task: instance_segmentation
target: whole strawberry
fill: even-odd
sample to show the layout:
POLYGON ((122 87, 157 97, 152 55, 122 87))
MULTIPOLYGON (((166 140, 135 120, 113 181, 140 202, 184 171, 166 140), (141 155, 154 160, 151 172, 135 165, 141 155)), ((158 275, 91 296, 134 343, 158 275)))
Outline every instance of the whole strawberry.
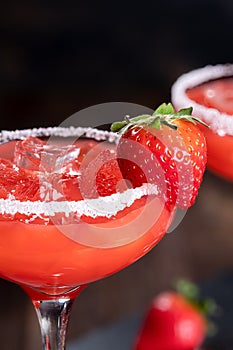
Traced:
POLYGON ((112 127, 112 131, 118 131, 121 135, 117 149, 118 162, 124 179, 130 181, 133 187, 138 187, 145 183, 152 183, 157 185, 160 195, 167 205, 176 205, 180 208, 185 210, 192 206, 196 198, 206 166, 207 150, 204 136, 197 125, 198 119, 192 116, 192 108, 183 109, 175 113, 173 106, 170 104, 163 104, 151 115, 142 115, 132 118, 126 116, 124 121, 113 123, 112 127))
POLYGON ((210 299, 203 301, 195 300, 198 296, 198 289, 192 284, 182 281, 188 294, 191 290, 191 295, 185 295, 180 292, 170 291, 159 294, 153 301, 146 315, 143 323, 133 346, 133 350, 193 350, 199 348, 202 344, 206 336, 209 324, 208 323, 205 314, 212 314, 216 308, 216 304, 210 299))

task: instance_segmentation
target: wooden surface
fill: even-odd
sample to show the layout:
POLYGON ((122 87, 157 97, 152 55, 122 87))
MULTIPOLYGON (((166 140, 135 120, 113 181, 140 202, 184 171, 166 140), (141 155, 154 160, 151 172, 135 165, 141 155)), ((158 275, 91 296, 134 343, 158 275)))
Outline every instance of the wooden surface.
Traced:
MULTIPOLYGON (((74 306, 70 324, 68 338, 72 340, 94 329, 131 314, 145 307, 158 291, 170 287, 175 279, 181 277, 188 277, 197 282, 202 282, 229 270, 233 270, 233 256, 232 252, 233 242, 233 185, 207 172, 205 176, 197 202, 187 213, 181 224, 171 233, 166 235, 159 245, 138 262, 117 274, 99 282, 94 283, 81 293, 74 306)), ((1 301, 0 326, 0 338, 1 350, 40 350, 40 336, 36 318, 33 308, 28 298, 20 288, 5 281, 1 281, 0 293, 1 301)))

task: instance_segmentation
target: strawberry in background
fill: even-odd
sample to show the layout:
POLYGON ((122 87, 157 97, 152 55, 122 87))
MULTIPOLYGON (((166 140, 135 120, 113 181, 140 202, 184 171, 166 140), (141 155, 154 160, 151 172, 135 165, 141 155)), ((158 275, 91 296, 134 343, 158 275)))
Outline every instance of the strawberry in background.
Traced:
POLYGON ((152 302, 146 314, 143 322, 133 345, 133 350, 198 350, 203 343, 207 335, 214 332, 214 327, 207 317, 214 314, 217 308, 215 303, 212 299, 200 300, 199 289, 193 284, 187 281, 182 280, 177 283, 177 291, 166 291, 159 294, 152 302))

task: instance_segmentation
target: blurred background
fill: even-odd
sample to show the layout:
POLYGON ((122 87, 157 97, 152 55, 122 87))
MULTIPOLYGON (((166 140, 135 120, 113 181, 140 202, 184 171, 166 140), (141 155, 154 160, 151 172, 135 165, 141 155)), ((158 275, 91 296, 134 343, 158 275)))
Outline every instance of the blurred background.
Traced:
MULTIPOLYGON (((47 0, 21 1, 11 0, 1 4, 0 19, 0 116, 0 129, 28 128, 42 126, 56 126, 73 113, 95 104, 116 101, 137 103, 152 108, 165 101, 169 101, 171 84, 182 74, 192 69, 206 65, 233 61, 232 31, 233 13, 233 2, 229 0, 176 0, 163 0, 136 2, 118 1, 114 3, 107 1, 57 1, 47 0)), ((183 221, 173 233, 167 235, 157 248, 132 266, 114 276, 95 283, 84 291, 76 302, 73 310, 68 339, 72 341, 92 331, 143 310, 159 291, 170 287, 177 277, 187 277, 202 285, 211 281, 216 284, 233 268, 232 243, 233 214, 232 184, 216 177, 207 171, 197 203, 186 215, 183 221)), ((39 330, 33 308, 28 298, 17 286, 1 280, 0 293, 2 302, 0 316, 0 336, 1 350, 40 350, 39 330)))

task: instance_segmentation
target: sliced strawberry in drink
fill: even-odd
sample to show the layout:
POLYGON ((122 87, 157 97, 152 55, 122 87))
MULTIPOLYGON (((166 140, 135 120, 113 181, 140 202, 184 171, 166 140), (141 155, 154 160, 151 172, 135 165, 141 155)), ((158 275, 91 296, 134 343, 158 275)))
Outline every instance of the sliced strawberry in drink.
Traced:
POLYGON ((78 176, 76 175, 63 174, 61 179, 62 187, 62 191, 64 196, 66 200, 71 201, 76 201, 83 200, 83 198, 80 192, 78 180, 78 176))
MULTIPOLYGON (((68 200, 81 200, 86 198, 91 199, 100 197, 109 196, 115 193, 124 191, 128 188, 122 176, 118 163, 116 159, 116 155, 114 151, 106 150, 101 150, 96 154, 92 154, 88 156, 88 160, 84 161, 85 155, 82 151, 80 155, 83 160, 83 164, 78 167, 78 163, 76 161, 77 176, 73 171, 62 174, 62 187, 64 196, 68 200)), ((76 164, 71 164, 72 169, 76 164)))
POLYGON ((126 184, 123 179, 118 163, 116 159, 116 155, 115 151, 106 149, 92 156, 90 153, 90 157, 85 160, 80 169, 80 173, 79 182, 80 190, 83 198, 97 198, 100 196, 108 196, 113 194, 117 192, 121 192, 127 188, 126 184))
POLYGON ((35 176, 29 175, 22 169, 13 164, 10 160, 0 159, 0 197, 5 199, 9 197, 9 196, 13 196, 15 199, 23 201, 30 200, 34 201, 39 199, 40 195, 39 194, 39 179, 35 176))
POLYGON ((117 192, 122 192, 122 191, 127 189, 126 183, 123 179, 122 174, 119 167, 118 162, 116 159, 111 159, 102 165, 98 171, 96 175, 96 187, 98 192, 100 196, 108 196, 113 194, 117 192))

